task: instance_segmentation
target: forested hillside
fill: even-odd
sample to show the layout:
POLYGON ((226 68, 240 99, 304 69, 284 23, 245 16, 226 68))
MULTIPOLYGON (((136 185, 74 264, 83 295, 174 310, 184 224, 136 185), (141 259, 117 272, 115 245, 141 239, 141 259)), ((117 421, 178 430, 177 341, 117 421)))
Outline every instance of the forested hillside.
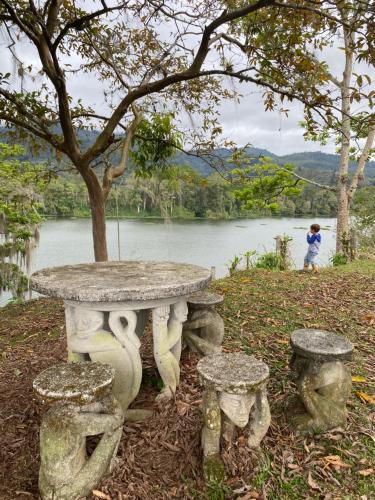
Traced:
MULTIPOLYGON (((312 152, 302 152, 279 156, 267 150, 254 147, 250 147, 245 150, 249 157, 256 159, 262 157, 269 157, 276 163, 282 165, 288 163, 292 163, 296 165, 298 171, 307 177, 316 180, 334 181, 334 177, 339 165, 339 155, 333 154, 329 154, 318 151, 312 152)), ((174 164, 188 166, 192 168, 205 177, 207 177, 213 173, 213 170, 206 159, 178 152, 172 160, 174 164)), ((45 150, 41 150, 36 154, 31 152, 24 155, 23 159, 29 161, 51 160, 55 163, 55 154, 51 151, 45 150)), ((97 135, 97 131, 89 131, 81 130, 78 135, 83 149, 86 149, 89 145, 93 143, 97 135)), ((229 169, 234 167, 225 161, 231 156, 232 150, 222 148, 216 150, 213 156, 217 158, 217 162, 224 165, 229 169)), ((375 177, 375 160, 368 163, 366 171, 366 177, 370 183, 375 177)), ((7 131, 4 127, 0 127, 0 142, 8 142, 7 131)), ((352 161, 350 165, 353 171, 355 165, 352 161)), ((24 149, 28 150, 27 145, 24 149)))
MULTIPOLYGON (((227 218, 243 216, 252 217, 265 214, 254 211, 244 211, 234 194, 235 188, 221 177, 210 165, 208 160, 179 152, 170 162, 175 166, 167 173, 157 173, 148 178, 137 177, 134 173, 134 168, 130 165, 125 179, 118 183, 109 196, 106 214, 141 217, 154 216, 191 218, 195 217, 218 218, 227 218)), ((50 161, 50 168, 58 170, 57 177, 51 181, 44 197, 44 215, 61 216, 89 216, 90 212, 87 191, 81 179, 76 175, 69 172, 68 164, 57 162, 54 152, 43 150, 32 153, 25 143, 26 154, 21 159, 32 161, 50 161)), ((268 157, 278 164, 292 163, 296 165, 296 172, 306 178, 332 185, 335 185, 339 160, 339 156, 320 152, 304 152, 281 156, 276 155, 266 150, 257 148, 247 148, 246 153, 254 162, 261 157, 268 157)), ((279 197, 280 215, 297 216, 334 216, 336 209, 336 194, 305 183, 300 196, 279 197)), ((234 165, 227 162, 231 153, 230 149, 217 149, 214 155, 214 160, 221 170, 232 169, 234 165)), ((83 131, 79 134, 83 149, 92 143, 97 133, 93 131, 83 131)), ((365 184, 375 184, 375 162, 370 162, 367 169, 365 184)), ((8 142, 5 129, 0 129, 0 142, 8 142)))

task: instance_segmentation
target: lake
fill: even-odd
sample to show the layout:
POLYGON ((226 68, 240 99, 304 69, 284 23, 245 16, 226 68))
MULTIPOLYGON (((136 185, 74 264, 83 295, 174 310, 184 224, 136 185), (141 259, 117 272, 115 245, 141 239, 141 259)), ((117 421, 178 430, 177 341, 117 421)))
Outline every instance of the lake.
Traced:
MULTIPOLYGON (((320 265, 328 265, 335 246, 335 219, 331 218, 308 219, 304 218, 261 218, 257 219, 243 219, 224 221, 200 220, 181 220, 168 223, 157 219, 138 220, 130 219, 120 220, 120 260, 159 260, 192 263, 207 267, 215 266, 217 278, 228 274, 226 265, 235 255, 239 255, 248 250, 256 250, 259 254, 275 249, 275 237, 286 233, 293 238, 291 245, 293 259, 296 267, 300 268, 303 264, 303 257, 306 251, 306 232, 311 224, 318 221, 322 227, 322 243, 319 258, 320 265)), ((33 270, 52 266, 88 262, 94 259, 90 219, 60 219, 45 221, 41 229, 40 243, 34 259, 33 270)), ((110 260, 118 260, 117 220, 107 220, 107 228, 109 256, 110 260)))

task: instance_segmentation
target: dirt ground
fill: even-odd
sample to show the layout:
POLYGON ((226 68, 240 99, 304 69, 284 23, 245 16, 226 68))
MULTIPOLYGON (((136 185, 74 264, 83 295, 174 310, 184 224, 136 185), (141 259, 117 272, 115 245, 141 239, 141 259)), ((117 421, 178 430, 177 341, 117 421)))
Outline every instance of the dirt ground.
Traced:
MULTIPOLYGON (((225 304, 220 308, 226 323, 224 350, 244 352, 262 358, 270 367, 269 399, 272 413, 271 427, 259 451, 248 450, 245 437, 241 434, 230 449, 223 447, 222 451, 227 477, 223 484, 204 485, 202 476, 200 440, 201 418, 200 408, 201 394, 195 367, 197 356, 184 351, 181 363, 181 382, 173 402, 158 407, 154 402, 160 382, 152 355, 151 340, 149 330, 143 339, 142 354, 144 369, 142 388, 133 407, 155 408, 154 417, 142 423, 126 423, 115 469, 101 484, 91 498, 102 498, 106 500, 145 499, 224 499, 228 498, 291 499, 310 498, 367 500, 375 497, 375 446, 374 427, 375 417, 373 393, 375 378, 375 265, 326 271, 317 277, 306 275, 255 270, 237 273, 233 277, 215 282, 213 288, 226 294, 225 304), (356 345, 356 358, 352 364, 353 390, 349 403, 349 421, 346 429, 337 429, 319 436, 297 437, 291 428, 286 410, 288 398, 295 392, 288 368, 290 331, 300 327, 323 328, 347 335, 356 345)), ((0 500, 38 499, 37 483, 39 463, 38 435, 43 409, 33 398, 32 381, 40 371, 66 358, 65 328, 62 302, 50 299, 41 299, 21 305, 11 305, 0 311, 0 500)))

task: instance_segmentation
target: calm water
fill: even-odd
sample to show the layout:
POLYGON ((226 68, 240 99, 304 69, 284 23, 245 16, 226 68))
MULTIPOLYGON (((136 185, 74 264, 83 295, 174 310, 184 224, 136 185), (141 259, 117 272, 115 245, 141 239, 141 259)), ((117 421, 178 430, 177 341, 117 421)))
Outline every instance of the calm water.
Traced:
MULTIPOLYGON (((292 254, 296 267, 301 267, 306 249, 305 236, 308 228, 316 219, 286 218, 264 218, 253 220, 210 221, 200 220, 165 223, 159 220, 120 220, 120 252, 121 260, 159 260, 191 263, 208 267, 215 266, 217 277, 225 276, 227 272, 226 264, 235 256, 252 249, 260 253, 274 249, 275 245, 274 236, 286 233, 292 237, 292 254)), ((77 219, 75 220, 51 220, 44 223, 41 229, 41 237, 33 268, 35 270, 45 267, 94 261, 90 219, 77 219)), ((320 265, 327 265, 334 250, 334 239, 335 219, 318 219, 322 227, 322 242, 320 256, 320 265)), ((111 260, 118 260, 117 225, 116 220, 109 220, 107 224, 109 256, 111 260)))

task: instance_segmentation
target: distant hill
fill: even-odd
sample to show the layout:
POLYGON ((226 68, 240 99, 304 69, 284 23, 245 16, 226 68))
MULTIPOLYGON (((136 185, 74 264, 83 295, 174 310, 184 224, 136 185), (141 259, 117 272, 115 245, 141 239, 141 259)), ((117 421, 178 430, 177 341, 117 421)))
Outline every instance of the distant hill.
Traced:
MULTIPOLYGON (((302 175, 312 179, 326 182, 333 183, 339 166, 339 156, 335 154, 329 154, 318 151, 312 152, 302 152, 279 156, 267 150, 253 147, 246 149, 247 155, 255 160, 260 157, 269 157, 276 163, 282 165, 288 163, 294 163, 297 167, 297 171, 302 175)), ((178 164, 183 165, 188 165, 205 177, 211 174, 213 170, 208 163, 201 158, 178 152, 173 160, 178 164)), ((80 131, 78 135, 82 148, 85 149, 93 142, 98 134, 96 131, 80 131)), ((42 161, 48 159, 54 160, 54 153, 45 149, 37 155, 26 154, 23 159, 33 161, 42 161)), ((232 153, 230 149, 221 148, 215 151, 215 156, 221 159, 225 169, 234 168, 226 161, 232 153)), ((366 177, 370 182, 374 182, 375 178, 375 160, 368 163, 366 170, 366 177)), ((8 142, 6 135, 6 129, 0 127, 0 142, 8 142)), ((350 170, 355 169, 355 163, 350 163, 350 170)))

